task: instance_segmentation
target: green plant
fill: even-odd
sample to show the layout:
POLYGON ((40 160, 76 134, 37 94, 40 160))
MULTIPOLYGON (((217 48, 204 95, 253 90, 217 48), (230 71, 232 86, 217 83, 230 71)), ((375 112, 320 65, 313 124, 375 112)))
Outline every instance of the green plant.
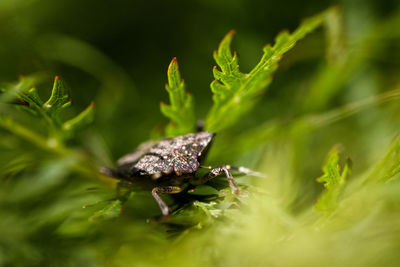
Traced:
POLYGON ((169 136, 175 136, 184 134, 194 132, 196 128, 196 122, 194 114, 194 109, 192 96, 185 92, 185 84, 180 74, 178 66, 177 60, 175 57, 171 62, 168 68, 168 83, 165 87, 169 94, 171 105, 167 105, 162 102, 160 103, 161 111, 166 117, 172 119, 166 130, 166 134, 169 136))
MULTIPOLYGON (((47 78, 40 74, 21 77, 18 83, 1 85, 0 113, 0 265, 80 266, 108 264, 112 266, 140 265, 193 266, 225 265, 335 266, 345 263, 354 266, 393 266, 398 264, 400 186, 398 181, 400 161, 398 130, 398 100, 400 96, 397 73, 391 64, 382 69, 373 56, 383 58, 382 51, 400 36, 397 13, 364 34, 348 36, 348 41, 342 40, 345 31, 339 10, 334 8, 305 21, 292 34, 284 32, 277 36, 275 45, 265 47, 259 63, 248 73, 239 72, 238 55, 230 50, 233 32, 226 34, 214 56, 218 66, 213 71, 215 80, 211 84, 213 105, 205 118, 205 130, 217 132, 216 142, 210 153, 207 164, 213 165, 228 162, 257 168, 267 174, 269 178, 235 177, 245 193, 234 196, 223 178, 193 188, 173 199, 163 195, 175 212, 168 221, 156 221, 159 211, 149 192, 136 188, 119 188, 117 195, 114 181, 98 175, 98 167, 109 162, 110 153, 104 144, 111 141, 102 137, 103 129, 98 125, 123 124, 135 129, 145 126, 134 123, 131 114, 107 112, 108 116, 94 118, 93 103, 75 117, 65 109, 71 106, 69 94, 62 80, 56 77, 51 95, 47 101, 42 101, 45 91, 41 91, 41 85, 47 78), (322 39, 318 32, 301 40, 322 24, 328 28, 328 60, 302 59, 310 63, 301 66, 301 70, 288 71, 289 80, 281 77, 298 55, 304 55, 315 46, 313 42, 322 39), (260 99, 268 87, 275 90, 271 96, 260 99), (257 123, 244 125, 240 122, 251 116, 257 123), (272 73, 276 73, 277 91, 271 83, 272 73), (93 120, 95 125, 86 128, 93 120)), ((187 93, 175 57, 169 65, 167 90, 171 104, 161 104, 161 111, 170 121, 164 131, 168 137, 195 131, 197 123, 193 97, 187 93)), ((64 56, 61 50, 53 56, 75 64, 85 63, 83 58, 64 56)), ((116 127, 108 127, 112 139, 122 139, 125 134, 116 127)), ((90 62, 98 57, 103 64, 109 62, 96 53, 90 53, 90 62)), ((89 47, 73 41, 75 46, 89 52, 89 47)), ((137 117, 144 120, 150 116, 144 111, 137 117)), ((124 141, 125 152, 129 152, 129 140, 124 141)), ((119 80, 109 73, 108 81, 119 80)), ((144 100, 138 109, 149 107, 144 100)), ((123 99, 125 95, 120 95, 115 99, 123 99)))
POLYGON ((91 123, 94 117, 94 102, 81 113, 73 118, 63 122, 60 116, 63 111, 70 106, 72 101, 64 84, 60 77, 56 76, 50 98, 45 103, 40 97, 36 88, 32 86, 34 82, 39 81, 40 77, 32 76, 30 77, 22 77, 18 83, 10 86, 6 89, 3 89, 4 93, 3 100, 12 99, 20 103, 22 108, 45 122, 47 132, 47 136, 42 136, 26 128, 22 125, 11 119, 3 116, 0 119, 1 126, 12 132, 32 141, 37 145, 46 148, 53 149, 62 151, 64 141, 68 138, 72 137, 76 131, 91 123))
MULTIPOLYGON (((323 13, 319 15, 306 20, 291 34, 287 32, 283 32, 277 36, 273 46, 267 45, 263 48, 263 54, 261 59, 254 69, 247 74, 240 72, 238 62, 238 56, 236 52, 232 55, 230 47, 234 31, 229 32, 223 39, 220 44, 218 50, 214 52, 214 58, 220 70, 215 66, 213 72, 215 80, 210 84, 213 95, 214 104, 205 120, 205 129, 212 132, 218 132, 233 125, 256 104, 261 94, 265 92, 272 79, 272 74, 276 71, 278 62, 282 59, 283 55, 295 46, 296 43, 309 33, 321 25, 326 15, 327 14, 323 13)), ((168 79, 169 83, 166 88, 170 96, 171 106, 167 106, 162 103, 161 110, 166 116, 172 119, 172 123, 167 127, 167 133, 172 136, 191 132, 195 129, 193 105, 193 100, 189 94, 185 95, 185 87, 180 75, 175 57, 171 63, 168 70, 168 79), (175 130, 171 129, 175 126, 175 130)))

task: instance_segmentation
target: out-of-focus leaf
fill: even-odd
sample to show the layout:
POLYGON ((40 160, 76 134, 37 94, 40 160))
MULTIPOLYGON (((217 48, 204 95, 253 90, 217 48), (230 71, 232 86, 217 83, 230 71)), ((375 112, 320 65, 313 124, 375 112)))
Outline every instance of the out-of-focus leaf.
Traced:
POLYGON ((100 219, 102 220, 115 218, 119 216, 121 212, 123 203, 120 199, 116 199, 107 204, 104 208, 100 210, 95 212, 95 213, 90 219, 90 221, 95 221, 100 219))
POLYGON ((24 76, 20 76, 18 82, 2 85, 2 88, 0 88, 0 104, 8 103, 13 102, 21 104, 29 104, 33 101, 38 101, 38 95, 32 92, 34 100, 31 100, 30 92, 35 85, 44 81, 47 77, 47 75, 40 73, 35 73, 35 74, 24 76))
POLYGON ((139 99, 136 87, 130 75, 126 71, 103 52, 89 42, 77 38, 72 35, 68 35, 56 33, 42 35, 36 39, 36 47, 39 53, 45 58, 49 60, 71 66, 79 69, 89 74, 98 80, 101 84, 96 99, 96 104, 103 107, 99 112, 108 118, 114 114, 116 110, 121 107, 121 101, 129 95, 129 103, 137 105, 139 99), (112 90, 113 94, 109 94, 110 90, 112 90))
POLYGON ((324 185, 325 189, 322 194, 315 206, 315 210, 323 212, 329 212, 335 209, 338 201, 338 198, 342 190, 345 185, 347 177, 351 174, 351 161, 348 157, 342 171, 339 162, 339 150, 338 146, 334 146, 328 154, 327 158, 323 166, 323 170, 324 174, 316 180, 324 185))
POLYGON ((392 142, 388 150, 383 158, 374 168, 372 172, 368 175, 367 180, 369 182, 386 182, 391 179, 395 178, 400 172, 400 136, 396 136, 396 137, 392 142))
POLYGON ((194 188, 195 189, 191 189, 187 192, 190 194, 195 195, 218 195, 219 193, 219 191, 212 187, 208 185, 199 185, 194 188))
MULTIPOLYGON (((61 140, 73 137, 73 132, 87 125, 93 121, 94 115, 94 105, 93 101, 92 104, 77 116, 63 123, 60 116, 62 111, 71 105, 71 101, 68 90, 59 76, 56 76, 54 82, 52 92, 50 98, 45 102, 43 102, 39 95, 37 90, 34 86, 34 82, 39 80, 35 75, 24 77, 22 77, 17 85, 4 90, 5 97, 3 94, 2 96, 2 100, 7 99, 8 94, 24 105, 24 109, 39 116, 46 121, 48 128, 48 136, 49 142, 55 143, 59 145, 61 140)), ((4 117, 2 125, 10 130, 17 128, 15 127, 7 127, 10 126, 11 119, 4 117)), ((31 133, 30 129, 26 129, 25 134, 28 130, 31 133)), ((21 124, 19 128, 24 128, 21 124)), ((16 125, 15 121, 12 125, 16 125)), ((32 137, 34 135, 28 134, 32 137)), ((48 146, 44 144, 43 146, 48 146)))
POLYGON ((94 102, 92 102, 87 108, 78 115, 72 119, 68 120, 69 121, 64 122, 62 127, 64 131, 73 132, 86 126, 92 122, 94 118, 94 102))
POLYGON ((33 103, 38 106, 42 106, 44 104, 39 95, 36 88, 34 87, 30 89, 29 89, 27 93, 29 100, 28 100, 30 104, 33 103))

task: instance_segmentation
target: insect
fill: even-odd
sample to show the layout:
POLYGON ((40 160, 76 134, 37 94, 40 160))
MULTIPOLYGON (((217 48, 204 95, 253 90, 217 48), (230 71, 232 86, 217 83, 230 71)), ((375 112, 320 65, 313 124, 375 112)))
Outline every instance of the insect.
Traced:
POLYGON ((263 175, 243 167, 235 167, 228 165, 214 167, 201 165, 213 140, 215 134, 207 132, 198 132, 172 138, 163 139, 157 142, 150 141, 142 144, 132 153, 125 156, 118 160, 116 170, 102 168, 101 173, 142 188, 151 190, 153 196, 160 208, 163 215, 167 217, 170 213, 170 209, 162 199, 159 194, 174 194, 182 192, 187 184, 197 185, 202 184, 219 175, 225 174, 231 189, 234 194, 239 194, 240 190, 236 183, 230 171, 234 170, 240 173, 258 176, 263 175), (196 177, 196 172, 202 168, 211 170, 202 177, 196 177))

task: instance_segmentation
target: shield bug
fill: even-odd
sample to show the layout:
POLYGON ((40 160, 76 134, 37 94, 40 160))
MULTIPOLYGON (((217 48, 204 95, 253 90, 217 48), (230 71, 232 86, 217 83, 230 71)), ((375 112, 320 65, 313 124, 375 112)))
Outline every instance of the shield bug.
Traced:
POLYGON ((204 132, 198 132, 172 138, 163 139, 157 142, 150 141, 142 144, 132 153, 125 156, 118 160, 116 170, 112 170, 102 167, 101 172, 106 175, 114 177, 138 187, 151 190, 154 198, 157 202, 164 216, 169 215, 170 209, 161 198, 159 194, 175 194, 183 191, 186 184, 198 185, 202 184, 219 175, 225 174, 233 193, 237 195, 240 191, 230 171, 233 170, 246 174, 261 176, 261 174, 243 167, 235 167, 228 165, 214 167, 201 165, 214 137, 214 133, 204 132), (202 177, 197 177, 196 172, 201 168, 209 169, 210 171, 202 177))

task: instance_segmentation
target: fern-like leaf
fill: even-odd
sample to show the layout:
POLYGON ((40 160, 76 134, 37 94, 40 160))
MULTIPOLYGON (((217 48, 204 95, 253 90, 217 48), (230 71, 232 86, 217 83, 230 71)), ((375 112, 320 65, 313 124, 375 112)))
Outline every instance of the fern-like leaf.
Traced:
POLYGON ((323 166, 323 170, 324 174, 316 180, 324 185, 325 189, 322 194, 315 206, 315 210, 323 212, 328 212, 334 210, 336 206, 338 198, 346 182, 347 177, 351 174, 351 161, 348 157, 342 171, 339 162, 339 149, 336 145, 330 151, 323 166))
POLYGON ((61 80, 59 76, 56 76, 55 79, 52 91, 51 96, 46 103, 44 103, 43 107, 47 112, 56 122, 60 122, 59 115, 63 110, 71 105, 71 100, 69 94, 69 93, 62 80, 61 80))
MULTIPOLYGON (((11 94, 10 97, 6 96, 6 100, 11 97, 12 96, 16 103, 22 103, 24 108, 31 113, 38 115, 47 122, 49 134, 48 139, 56 141, 58 145, 61 140, 71 137, 75 131, 92 122, 94 117, 94 102, 92 104, 77 116, 65 122, 63 122, 60 116, 62 111, 71 105, 71 100, 67 89, 60 77, 56 76, 50 98, 45 102, 40 98, 36 88, 31 86, 33 86, 32 81, 36 81, 35 76, 23 76, 17 85, 4 90, 4 94, 11 94)), ((9 122, 2 125, 10 131, 17 130, 10 126, 18 124, 9 122)), ((12 118, 4 118, 5 121, 10 121, 12 118)), ((30 131, 31 135, 34 133, 30 131)))
POLYGON ((291 49, 295 44, 307 34, 319 26, 323 21, 324 15, 322 14, 305 20, 291 35, 287 32, 283 32, 277 36, 274 47, 268 45, 263 48, 263 55, 260 61, 251 72, 247 74, 241 73, 239 69, 237 52, 231 53, 230 46, 234 33, 233 31, 229 32, 223 39, 220 44, 218 50, 214 52, 214 58, 219 68, 215 67, 213 71, 215 79, 211 84, 211 89, 214 94, 213 97, 214 104, 205 121, 205 127, 208 131, 217 132, 231 126, 256 103, 261 93, 263 93, 271 81, 271 75, 277 68, 277 64, 285 53, 291 49))
POLYGON ((193 100, 192 96, 188 93, 186 93, 184 80, 181 78, 178 66, 177 59, 173 58, 169 66, 168 71, 168 83, 165 87, 169 95, 171 105, 167 105, 162 102, 160 104, 160 108, 162 113, 167 117, 171 119, 171 121, 166 129, 166 135, 171 137, 192 132, 195 130, 196 125, 196 121, 194 113, 193 100))

